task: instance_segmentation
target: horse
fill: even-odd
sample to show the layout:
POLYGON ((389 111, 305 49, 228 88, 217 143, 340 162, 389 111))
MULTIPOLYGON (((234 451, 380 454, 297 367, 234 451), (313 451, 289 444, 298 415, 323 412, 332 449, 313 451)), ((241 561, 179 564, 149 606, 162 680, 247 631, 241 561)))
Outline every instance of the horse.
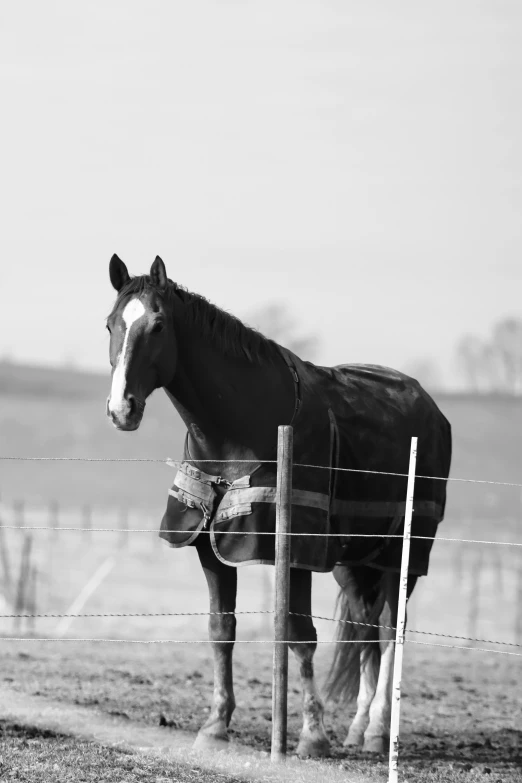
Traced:
POLYGON ((120 431, 136 431, 142 420, 149 394, 162 387, 186 426, 184 460, 169 491, 166 511, 160 526, 160 536, 173 547, 195 545, 208 585, 210 601, 209 634, 214 656, 214 695, 209 717, 199 731, 194 745, 204 747, 228 740, 228 729, 235 706, 232 665, 238 566, 274 562, 274 545, 277 427, 289 423, 294 428, 294 457, 292 530, 303 534, 291 538, 289 645, 298 662, 302 692, 302 727, 296 752, 301 757, 328 756, 331 750, 323 720, 325 702, 317 689, 313 660, 318 640, 311 612, 312 572, 332 572, 339 586, 339 620, 337 638, 345 643, 337 645, 326 686, 326 699, 346 700, 357 696, 357 710, 344 744, 382 753, 388 745, 395 628, 397 621, 401 540, 404 521, 407 472, 411 437, 418 436, 418 459, 408 587, 409 598, 419 577, 427 574, 431 547, 446 505, 446 485, 451 463, 451 426, 419 382, 397 371, 376 365, 346 365, 323 367, 305 361, 208 301, 169 279, 162 259, 156 256, 148 274, 131 277, 124 262, 115 254, 109 262, 109 278, 118 295, 106 323, 110 334, 111 386, 105 413, 120 431))

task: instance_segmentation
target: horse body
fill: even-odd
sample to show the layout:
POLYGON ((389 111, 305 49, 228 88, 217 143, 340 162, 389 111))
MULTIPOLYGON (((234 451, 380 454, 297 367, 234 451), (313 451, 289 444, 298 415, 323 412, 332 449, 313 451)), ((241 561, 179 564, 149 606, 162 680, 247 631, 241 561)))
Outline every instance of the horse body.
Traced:
MULTIPOLYGON (((406 472, 411 434, 419 436, 420 474, 441 477, 440 481, 419 480, 419 511, 413 519, 419 535, 433 536, 445 509, 445 486, 451 454, 450 427, 433 402, 415 381, 385 368, 358 365, 322 369, 300 359, 196 295, 188 293, 167 279, 163 262, 157 257, 148 276, 130 278, 123 262, 113 256, 109 276, 119 295, 109 319, 113 381, 106 411, 119 429, 135 429, 140 423, 149 393, 162 386, 187 426, 185 462, 176 477, 160 533, 172 546, 195 545, 208 583, 210 598, 209 634, 213 643, 215 684, 212 712, 198 734, 198 744, 227 739, 227 730, 234 708, 232 668, 238 564, 273 561, 274 537, 254 534, 273 530, 275 515, 273 500, 277 426, 293 423, 295 463, 318 465, 325 469, 294 467, 293 531, 315 534, 292 539, 289 632, 290 646, 299 662, 303 696, 303 727, 297 751, 299 755, 327 755, 330 746, 323 727, 323 705, 316 688, 313 666, 316 635, 311 616, 311 570, 332 570, 340 588, 341 620, 339 635, 345 641, 357 639, 365 644, 339 644, 328 683, 330 696, 351 696, 358 690, 357 713, 345 743, 362 744, 369 750, 383 750, 388 732, 394 648, 391 631, 371 625, 396 625, 398 595, 397 548, 352 537, 356 532, 399 533, 404 515, 406 478, 341 472, 334 468, 406 472), (227 536, 227 532, 250 532, 250 536, 227 536), (200 535, 203 526, 209 525, 208 534, 200 535), (222 460, 248 460, 239 464, 222 460)), ((426 573, 432 539, 412 544, 413 566, 409 583, 410 594, 418 575, 426 573)))

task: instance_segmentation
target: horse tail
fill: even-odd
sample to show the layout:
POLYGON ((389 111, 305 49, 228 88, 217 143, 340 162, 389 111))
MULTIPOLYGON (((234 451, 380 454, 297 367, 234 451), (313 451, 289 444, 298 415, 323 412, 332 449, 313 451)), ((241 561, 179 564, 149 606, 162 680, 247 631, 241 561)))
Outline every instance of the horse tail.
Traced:
POLYGON ((367 666, 371 687, 376 686, 380 664, 379 628, 370 627, 378 624, 385 602, 385 590, 382 572, 364 566, 351 568, 341 566, 334 569, 334 575, 340 586, 336 607, 340 617, 335 640, 342 643, 336 645, 333 660, 326 680, 325 691, 326 700, 330 700, 348 702, 356 698, 359 691, 361 665, 367 666))

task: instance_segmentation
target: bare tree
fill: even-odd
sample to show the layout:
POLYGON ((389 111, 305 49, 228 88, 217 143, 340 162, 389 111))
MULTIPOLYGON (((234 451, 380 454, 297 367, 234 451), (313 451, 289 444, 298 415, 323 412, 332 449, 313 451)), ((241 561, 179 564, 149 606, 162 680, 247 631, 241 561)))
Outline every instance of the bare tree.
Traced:
POLYGON ((254 311, 248 320, 251 325, 267 337, 288 348, 300 357, 306 360, 311 360, 316 357, 319 344, 317 337, 313 335, 302 335, 295 320, 283 303, 272 303, 267 306, 254 311))
POLYGON ((502 389, 516 395, 522 393, 522 320, 514 318, 509 318, 500 322, 494 327, 492 345, 492 357, 502 382, 502 389))
POLYGON ((460 371, 464 378, 467 388, 472 391, 481 391, 484 387, 484 372, 488 361, 485 354, 485 345, 481 339, 475 336, 467 335, 459 342, 457 349, 457 360, 460 371))
POLYGON ((442 374, 439 366, 434 359, 423 359, 413 360, 407 364, 404 371, 409 375, 419 381, 428 391, 433 390, 441 390, 443 387, 442 374))
POLYGON ((522 320, 514 318, 507 318, 497 323, 493 328, 490 340, 482 340, 477 337, 468 335, 461 340, 457 347, 457 356, 459 368, 465 379, 469 390, 487 392, 496 391, 515 395, 522 394, 522 320))

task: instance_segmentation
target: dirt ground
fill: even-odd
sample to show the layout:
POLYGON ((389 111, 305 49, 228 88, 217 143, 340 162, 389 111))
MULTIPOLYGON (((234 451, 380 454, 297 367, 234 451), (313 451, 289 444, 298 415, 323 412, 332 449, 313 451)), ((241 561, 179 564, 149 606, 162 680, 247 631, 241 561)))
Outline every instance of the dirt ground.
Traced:
MULTIPOLYGON (((522 658, 410 644, 405 649, 401 719, 400 779, 422 783, 437 781, 485 780, 522 783, 522 658)), ((19 626, 12 620, 0 620, 0 683, 23 694, 36 694, 70 705, 82 705, 120 719, 127 726, 162 727, 167 746, 175 728, 195 733, 207 717, 212 691, 212 658, 209 644, 149 644, 86 642, 9 642, 1 637, 29 634, 56 637, 59 618, 50 618, 19 626)), ((65 532, 34 532, 32 553, 38 569, 38 612, 65 613, 91 576, 111 554, 116 565, 82 611, 116 616, 75 619, 66 636, 122 639, 207 640, 208 598, 202 571, 194 551, 169 549, 158 542, 157 535, 65 532), (121 616, 131 612, 202 612, 191 616, 121 616)), ((520 569, 518 550, 496 547, 480 547, 439 541, 434 549, 429 578, 420 581, 409 607, 409 627, 434 632, 516 642, 517 588, 520 569)), ((270 744, 272 648, 270 644, 237 644, 234 655, 237 710, 230 725, 233 739, 267 753, 270 744)), ((333 759, 325 768, 342 765, 348 779, 387 780, 387 757, 371 757, 341 747, 354 709, 328 704, 325 724, 332 741, 333 759)), ((271 583, 262 567, 239 569, 238 611, 256 612, 272 607, 271 583)), ((336 589, 331 575, 314 574, 313 615, 333 617, 336 589)), ((238 638, 253 640, 272 638, 272 616, 244 613, 238 617, 238 638)), ((289 749, 296 747, 300 726, 300 693, 295 664, 290 655, 289 724, 289 749)), ((15 585, 23 538, 19 530, 7 530, 4 537, 15 585)), ((319 686, 323 681, 332 653, 331 644, 321 644, 316 657, 319 686)), ((470 529, 465 536, 509 537, 513 532, 504 524, 503 532, 470 529)), ((329 621, 316 621, 320 641, 331 639, 334 625, 329 621)), ((102 518, 93 520, 93 527, 111 527, 120 521, 102 518)), ((138 515, 129 519, 130 526, 155 527, 138 515)), ((35 524, 46 524, 47 516, 35 513, 26 518, 35 524)), ((447 638, 416 636, 416 640, 451 643, 447 638)), ((42 740, 37 753, 45 755, 51 745, 42 740)), ((81 519, 71 516, 61 524, 78 525, 81 519)), ((13 746, 20 742, 11 732, 9 742, 13 746)), ((447 535, 463 533, 448 526, 447 535)), ((21 744, 22 756, 31 749, 21 744)))
MULTIPOLYGON (((513 783, 522 781, 522 715, 521 660, 507 656, 407 645, 405 652, 405 678, 401 719, 400 767, 402 780, 420 781, 486 780, 513 783)), ((196 732, 207 714, 212 693, 211 649, 205 645, 153 645, 142 647, 125 644, 91 643, 32 643, 27 641, 2 644, 2 679, 6 686, 21 693, 38 695, 71 704, 88 706, 142 726, 163 726, 167 738, 171 728, 196 732)), ((271 724, 271 679, 272 651, 270 645, 238 644, 235 653, 235 686, 237 705, 231 727, 232 738, 262 751, 269 751, 271 724)), ((329 764, 342 764, 351 774, 375 780, 387 780, 387 758, 344 749, 342 744, 353 710, 329 704, 326 713, 326 728, 332 741, 333 757, 329 764)), ((291 663, 289 691, 289 751, 296 747, 300 724, 300 697, 295 664, 291 663)), ((317 655, 317 669, 320 683, 330 660, 330 645, 322 645, 317 655)))

